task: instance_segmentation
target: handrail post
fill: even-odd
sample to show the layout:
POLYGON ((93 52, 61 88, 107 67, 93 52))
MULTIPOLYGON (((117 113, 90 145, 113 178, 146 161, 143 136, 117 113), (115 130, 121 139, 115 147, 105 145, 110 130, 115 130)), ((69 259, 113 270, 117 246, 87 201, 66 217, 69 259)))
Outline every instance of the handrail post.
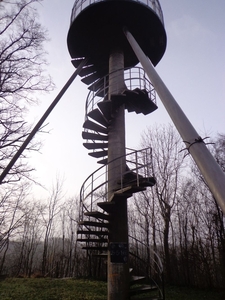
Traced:
POLYGON ((137 182, 137 186, 139 186, 139 182, 138 167, 138 153, 137 155, 138 151, 135 151, 135 158, 136 172, 137 182))

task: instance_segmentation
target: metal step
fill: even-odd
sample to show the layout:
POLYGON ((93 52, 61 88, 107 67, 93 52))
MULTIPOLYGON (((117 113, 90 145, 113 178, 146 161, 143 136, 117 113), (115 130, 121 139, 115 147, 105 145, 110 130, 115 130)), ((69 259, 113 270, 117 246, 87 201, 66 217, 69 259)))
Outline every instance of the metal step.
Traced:
POLYGON ((87 88, 90 90, 96 92, 101 89, 103 89, 104 85, 104 78, 103 80, 102 78, 98 80, 92 84, 87 88))
POLYGON ((153 112, 154 111, 158 108, 156 104, 150 99, 149 98, 147 91, 138 89, 136 89, 131 91, 127 90, 123 94, 127 96, 126 104, 126 108, 129 112, 134 111, 137 113, 141 113, 145 115, 146 115, 153 112))
POLYGON ((134 113, 139 114, 143 112, 130 102, 128 101, 125 106, 125 110, 126 108, 129 113, 132 112, 136 112, 134 113))
POLYGON ((83 139, 92 140, 97 140, 108 141, 108 136, 106 135, 104 135, 96 133, 92 133, 85 131, 83 131, 82 134, 83 139))
POLYGON ((78 230, 77 233, 78 234, 88 235, 86 236, 90 235, 103 236, 107 236, 109 235, 108 231, 104 231, 90 230, 78 230))
POLYGON ((96 121, 100 124, 105 127, 108 127, 109 123, 105 118, 102 113, 101 113, 99 109, 95 108, 97 109, 95 109, 88 113, 88 117, 89 117, 96 121))
POLYGON ((141 285, 137 287, 135 287, 130 289, 130 295, 145 293, 146 293, 157 290, 157 287, 155 286, 145 285, 141 285))
POLYGON ((119 180, 118 184, 125 186, 129 186, 136 187, 134 186, 141 187, 151 187, 155 185, 156 181, 154 177, 143 177, 139 175, 132 178, 131 176, 130 177, 128 172, 124 177, 122 181, 122 184, 119 180))
POLYGON ((77 68, 80 64, 85 58, 86 57, 82 57, 80 58, 76 58, 71 60, 72 63, 75 68, 77 68))
POLYGON ((95 123, 89 120, 86 120, 83 125, 84 128, 89 129, 94 131, 99 132, 106 134, 108 133, 108 132, 107 128, 103 127, 102 126, 95 123))
POLYGON ((142 276, 131 276, 130 284, 133 285, 142 283, 146 283, 146 277, 142 276))
POLYGON ((100 239, 94 238, 78 238, 77 241, 82 242, 86 242, 86 243, 90 242, 97 243, 107 243, 108 241, 108 239, 102 239, 98 238, 100 239))
POLYGON ((112 117, 112 101, 108 100, 100 102, 97 104, 102 113, 106 119, 106 120, 110 121, 112 117))
POLYGON ((108 213, 112 212, 113 211, 115 207, 115 203, 113 202, 100 202, 96 204, 102 209, 108 213))
POLYGON ((96 162, 98 163, 101 164, 105 164, 104 165, 108 163, 108 158, 103 159, 96 162))
POLYGON ((115 193, 112 195, 111 196, 109 200, 110 201, 114 202, 115 201, 129 198, 133 196, 133 195, 130 191, 130 189, 127 189, 129 190, 122 192, 124 193, 115 193))
POLYGON ((89 153, 87 154, 89 155, 96 158, 104 157, 108 155, 108 151, 106 150, 102 151, 100 151, 96 152, 98 151, 89 153))
POLYGON ((83 146, 88 149, 90 150, 93 149, 101 149, 108 148, 108 143, 83 143, 83 146))
POLYGON ((137 114, 142 113, 142 109, 139 106, 139 93, 135 91, 127 90, 123 93, 126 95, 126 102, 125 106, 129 113, 130 112, 136 112, 137 114))
POLYGON ((83 68, 79 74, 82 78, 83 77, 93 73, 96 72, 96 69, 93 64, 91 65, 90 65, 83 67, 83 68))
POLYGON ((85 77, 81 79, 82 82, 88 85, 89 85, 98 80, 99 79, 99 75, 96 71, 95 73, 92 73, 92 74, 85 77))
POLYGON ((82 249, 87 250, 94 250, 97 251, 95 250, 100 251, 107 251, 108 249, 108 247, 104 247, 92 246, 84 246, 86 247, 82 247, 82 249))
POLYGON ((78 225, 90 226, 102 228, 109 228, 109 223, 100 222, 86 221, 80 221, 82 222, 78 222, 78 225))
POLYGON ((91 212, 85 212, 84 215, 87 216, 88 216, 101 219, 105 220, 109 220, 110 218, 110 216, 106 214, 102 213, 98 211, 93 211, 91 212))
POLYGON ((145 191, 146 189, 145 187, 129 185, 129 186, 124 187, 119 189, 114 192, 115 195, 119 194, 123 194, 128 192, 132 194, 133 193, 139 192, 141 191, 145 191))

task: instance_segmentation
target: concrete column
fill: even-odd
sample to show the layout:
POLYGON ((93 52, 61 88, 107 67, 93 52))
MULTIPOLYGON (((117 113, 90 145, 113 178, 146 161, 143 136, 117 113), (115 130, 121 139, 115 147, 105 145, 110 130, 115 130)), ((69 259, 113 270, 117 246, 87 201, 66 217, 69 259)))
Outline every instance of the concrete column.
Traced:
MULTIPOLYGON (((109 245, 110 249, 108 253, 108 300, 125 300, 129 299, 129 276, 128 253, 128 238, 127 205, 127 201, 126 197, 121 197, 119 200, 115 202, 115 208, 111 215, 109 234, 109 245)), ((108 196, 108 201, 112 200, 113 192, 118 186, 118 181, 121 180, 122 176, 125 171, 126 163, 125 156, 125 124, 124 105, 122 105, 117 108, 112 110, 113 114, 112 117, 112 121, 109 127, 108 140, 109 145, 108 150, 108 155, 109 161, 119 158, 121 158, 109 164, 108 173, 108 181, 109 179, 108 188, 109 191, 108 196)), ((115 48, 111 53, 109 61, 109 99, 111 99, 111 95, 115 94, 119 94, 125 89, 124 78, 124 59, 123 52, 115 48)))
MULTIPOLYGON (((125 171, 125 116, 124 105, 120 105, 117 109, 113 110, 112 119, 111 123, 109 127, 108 140, 108 160, 111 161, 117 158, 122 157, 122 158, 109 165, 108 175, 109 183, 108 187, 109 193, 109 199, 112 194, 112 192, 115 188, 119 188, 117 182, 120 180, 122 175, 125 171)), ((109 65, 109 100, 112 95, 120 94, 125 88, 124 79, 124 56, 122 51, 116 49, 110 54, 109 65)))

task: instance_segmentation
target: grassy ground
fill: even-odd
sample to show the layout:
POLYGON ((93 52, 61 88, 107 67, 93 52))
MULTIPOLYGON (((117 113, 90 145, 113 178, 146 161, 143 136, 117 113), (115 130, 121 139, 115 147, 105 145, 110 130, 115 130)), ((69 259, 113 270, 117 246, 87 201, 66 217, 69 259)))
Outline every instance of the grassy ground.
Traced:
POLYGON ((173 287, 169 286, 165 288, 166 300, 225 300, 225 290, 211 289, 198 289, 183 287, 173 287))
MULTIPOLYGON (((0 282, 0 299, 3 300, 107 300, 107 285, 105 282, 101 282, 89 280, 57 279, 21 279, 7 279, 0 282)), ((172 287, 171 286, 166 288, 166 300, 225 300, 225 290, 201 290, 184 288, 172 287)))
POLYGON ((78 280, 66 279, 62 280, 58 279, 41 279, 8 279, 0 282, 0 299, 3 300, 106 300, 106 283, 86 280, 78 280))

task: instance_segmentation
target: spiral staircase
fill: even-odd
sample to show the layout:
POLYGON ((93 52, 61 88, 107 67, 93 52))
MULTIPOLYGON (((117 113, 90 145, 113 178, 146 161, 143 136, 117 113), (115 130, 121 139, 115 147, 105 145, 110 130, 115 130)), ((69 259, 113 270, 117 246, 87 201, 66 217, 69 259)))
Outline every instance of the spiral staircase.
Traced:
MULTIPOLYGON (((124 76, 125 86, 123 91, 119 94, 111 92, 111 96, 108 100, 109 80, 109 75, 99 78, 98 72, 92 72, 92 66, 88 65, 83 68, 80 74, 84 83, 89 84, 89 93, 86 102, 86 112, 82 135, 85 140, 83 146, 89 150, 89 155, 98 159, 98 163, 102 165, 86 179, 82 186, 80 193, 80 204, 78 230, 78 241, 83 243, 83 249, 96 256, 107 259, 107 251, 111 251, 108 241, 109 231, 110 233, 111 216, 116 213, 118 202, 131 197, 135 193, 144 191, 149 187, 155 186, 155 179, 150 175, 151 165, 151 149, 147 148, 138 151, 130 149, 126 149, 126 170, 117 181, 117 187, 112 191, 108 191, 109 181, 107 174, 107 170, 113 166, 115 161, 108 161, 108 130, 115 111, 120 105, 124 105, 125 109, 129 112, 148 114, 157 109, 154 90, 151 84, 145 76, 144 69, 137 67, 128 70, 124 70, 124 76), (111 195, 109 200, 107 195, 111 195)), ((129 254, 131 263, 135 261, 134 268, 130 268, 130 299, 140 299, 164 300, 163 279, 163 271, 161 262, 157 255, 147 247, 143 247, 148 250, 148 270, 142 274, 135 275, 135 264, 140 266, 137 262, 139 256, 134 254, 135 250, 129 254), (138 294, 143 294, 142 298, 138 294)), ((116 157, 117 165, 124 161, 124 157, 116 157)), ((146 262, 141 258, 143 266, 142 271, 146 269, 146 262)), ((132 237, 129 238, 130 249, 132 249, 132 237)), ((73 61, 75 67, 80 60, 73 61)))

